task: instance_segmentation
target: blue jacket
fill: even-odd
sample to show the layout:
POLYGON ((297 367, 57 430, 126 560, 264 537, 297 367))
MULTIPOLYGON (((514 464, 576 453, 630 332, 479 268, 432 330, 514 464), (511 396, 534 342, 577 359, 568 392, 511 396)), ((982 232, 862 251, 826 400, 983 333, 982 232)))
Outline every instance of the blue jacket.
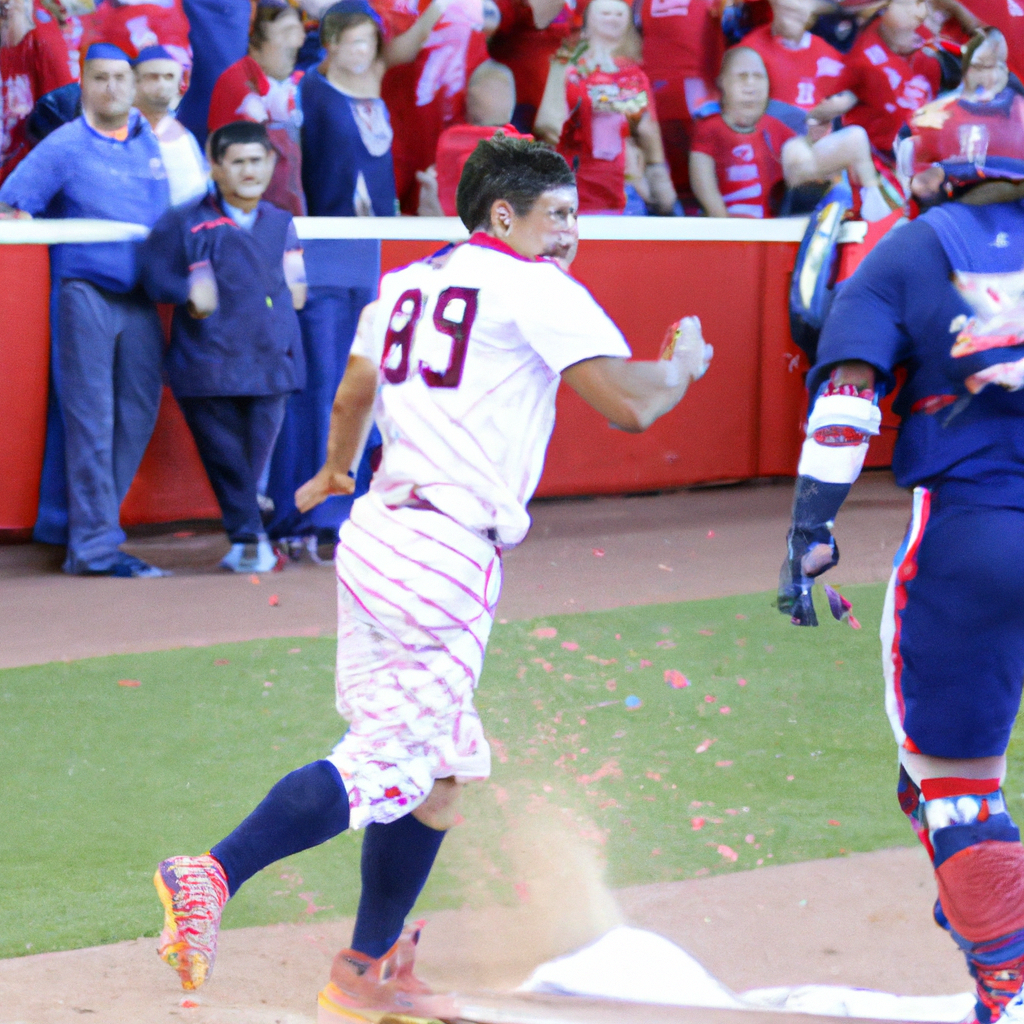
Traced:
MULTIPOLYGON (((50 133, 29 153, 0 188, 0 201, 36 216, 92 218, 125 221, 152 226, 169 205, 169 190, 157 140, 145 118, 133 109, 129 116, 127 139, 123 143, 94 131, 82 116, 50 133)), ((58 245, 52 248, 54 274, 60 279, 79 278, 116 293, 132 291, 138 280, 137 242, 58 245)))
POLYGON ((219 194, 211 194, 166 211, 141 247, 143 284, 152 301, 176 304, 166 364, 171 390, 179 397, 252 396, 281 394, 301 389, 305 383, 305 363, 299 324, 283 269, 284 252, 300 248, 291 215, 268 202, 260 202, 252 230, 242 229, 224 213, 219 194), (205 262, 210 264, 219 292, 218 309, 204 320, 193 319, 187 311, 190 268, 205 262))

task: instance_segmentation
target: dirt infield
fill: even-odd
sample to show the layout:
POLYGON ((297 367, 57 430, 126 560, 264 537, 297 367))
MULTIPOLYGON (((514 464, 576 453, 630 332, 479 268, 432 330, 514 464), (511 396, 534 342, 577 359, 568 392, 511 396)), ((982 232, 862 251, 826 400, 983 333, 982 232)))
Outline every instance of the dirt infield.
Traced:
MULTIPOLYGON (((969 989, 961 957, 929 919, 935 886, 923 851, 907 848, 703 879, 636 887, 609 895, 582 890, 514 909, 464 910, 433 913, 421 947, 423 975, 440 988, 505 987, 519 983, 533 966, 594 937, 619 918, 660 932, 689 950, 732 989, 817 982, 872 987, 908 994, 941 994, 969 989)), ((505 619, 770 590, 777 576, 792 494, 788 485, 750 485, 648 497, 536 503, 530 539, 505 558, 506 584, 498 614, 505 619)), ((131 551, 176 571, 164 580, 77 579, 59 575, 59 551, 38 546, 0 549, 0 666, 272 636, 329 634, 334 629, 334 582, 330 568, 302 564, 253 582, 215 570, 226 544, 219 534, 200 530, 187 537, 156 535, 132 540, 131 551)), ((182 1019, 204 1024, 307 1024, 315 1019, 315 994, 325 981, 332 954, 349 940, 351 921, 225 931, 215 977, 197 996, 198 1008, 183 1008, 175 977, 157 960, 155 939, 0 961, 0 1024, 58 1024, 90 1018, 108 1024, 135 1024, 182 1019)), ((844 559, 835 576, 844 584, 885 580, 908 518, 909 500, 884 473, 870 473, 857 484, 837 526, 844 559)), ((540 857, 538 872, 556 871, 540 857)))
MULTIPOLYGON (((504 555, 505 583, 497 616, 513 620, 552 614, 773 590, 778 576, 792 497, 792 483, 778 482, 637 497, 538 502, 531 506, 534 524, 526 543, 504 555)), ((335 583, 330 565, 292 564, 284 572, 263 575, 257 584, 216 568, 228 545, 222 534, 207 529, 182 538, 170 533, 135 539, 127 546, 135 554, 175 572, 171 578, 134 580, 68 577, 58 572, 63 549, 37 545, 0 548, 0 668, 58 660, 279 636, 330 635, 335 629, 335 583)), ((909 499, 885 472, 864 474, 844 506, 838 530, 844 558, 833 576, 843 584, 886 580, 909 516, 909 499)))
MULTIPOLYGON (((614 894, 625 921, 660 932, 680 944, 733 990, 788 984, 848 984, 910 994, 946 994, 970 989, 962 961, 946 935, 928 923, 935 888, 924 852, 906 848, 716 877, 623 889, 614 894)), ((214 978, 193 998, 200 1006, 184 1010, 175 976, 156 958, 156 939, 0 961, 0 1021, 61 1024, 86 1018, 109 1024, 143 1024, 180 1019, 202 1024, 311 1024, 315 1019, 315 995, 327 978, 333 954, 350 940, 352 921, 348 919, 325 923, 224 931, 214 978)), ((547 904, 510 910, 435 912, 420 945, 421 974, 440 990, 511 987, 521 982, 536 964, 597 936, 608 915, 576 902, 560 900, 557 907, 547 904)))

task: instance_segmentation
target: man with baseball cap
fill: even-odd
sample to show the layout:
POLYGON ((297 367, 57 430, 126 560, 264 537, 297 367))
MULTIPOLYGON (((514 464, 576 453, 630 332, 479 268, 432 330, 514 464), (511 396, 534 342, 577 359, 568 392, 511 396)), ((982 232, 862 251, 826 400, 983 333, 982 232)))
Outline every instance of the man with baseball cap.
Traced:
MULTIPOLYGON (((914 488, 913 515, 886 594, 881 634, 887 711, 899 750, 898 799, 934 865, 938 894, 934 918, 958 942, 976 984, 976 1017, 980 1024, 1024 1022, 1024 847, 1003 795, 1007 745, 1020 705, 1024 667, 1024 604, 1020 599, 1024 546, 1024 116, 1021 99, 1006 88, 1005 49, 995 37, 984 37, 965 56, 965 91, 918 110, 903 161, 917 198, 932 203, 926 213, 882 239, 838 294, 821 336, 817 363, 807 379, 812 398, 779 594, 779 608, 797 625, 817 625, 811 594, 815 577, 839 561, 832 523, 863 463, 870 436, 880 431, 879 397, 894 389, 897 365, 906 371, 893 410, 902 417, 892 465, 898 484, 914 488)), ((837 619, 847 615, 850 604, 832 590, 828 601, 837 619)))
POLYGON ((182 94, 182 66, 169 50, 160 45, 152 45, 140 51, 134 63, 136 86, 135 106, 149 123, 159 142, 162 160, 167 174, 171 204, 176 206, 205 195, 209 186, 209 174, 205 159, 194 136, 176 117, 175 111, 182 94))
MULTIPOLYGON (((163 575, 159 570, 119 550, 125 536, 119 524, 119 510, 153 432, 162 390, 163 335, 155 308, 138 287, 137 245, 132 242, 63 244, 52 248, 53 276, 60 284, 54 350, 54 379, 65 428, 69 527, 65 573, 130 577, 163 575)), ((51 133, 32 151, 0 188, 0 215, 94 218, 152 225, 169 205, 168 183, 158 142, 145 118, 132 106, 137 86, 128 56, 113 44, 97 42, 86 51, 81 80, 82 116, 51 133)))

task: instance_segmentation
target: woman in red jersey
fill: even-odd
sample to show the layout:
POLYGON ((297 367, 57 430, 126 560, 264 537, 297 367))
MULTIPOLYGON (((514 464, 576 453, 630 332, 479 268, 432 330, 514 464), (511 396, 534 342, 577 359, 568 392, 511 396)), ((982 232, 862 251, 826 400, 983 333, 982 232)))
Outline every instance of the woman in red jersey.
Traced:
POLYGON ((631 7, 622 0, 591 0, 585 13, 583 43, 571 55, 562 50, 552 62, 545 92, 535 123, 534 134, 554 144, 576 172, 581 213, 621 213, 626 205, 625 185, 626 139, 632 136, 643 152, 654 209, 661 214, 671 214, 677 198, 667 169, 660 130, 655 116, 651 84, 639 64, 618 54, 631 31, 631 7))

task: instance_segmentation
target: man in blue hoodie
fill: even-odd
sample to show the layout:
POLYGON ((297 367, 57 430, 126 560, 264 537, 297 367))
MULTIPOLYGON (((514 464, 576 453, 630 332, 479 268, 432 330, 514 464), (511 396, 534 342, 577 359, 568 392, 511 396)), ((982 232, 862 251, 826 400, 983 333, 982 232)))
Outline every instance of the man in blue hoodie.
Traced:
MULTIPOLYGON (((162 571, 120 550, 125 537, 118 520, 121 506, 154 429, 161 395, 162 331, 155 308, 138 286, 137 245, 132 242, 59 245, 52 248, 53 276, 60 284, 54 378, 65 427, 69 514, 69 533, 65 573, 130 577, 163 575, 162 571)), ((132 108, 136 84, 128 56, 112 44, 94 43, 85 54, 81 84, 83 115, 53 132, 36 147, 0 188, 0 214, 114 220, 152 226, 169 204, 169 190, 157 140, 145 118, 132 108)))

